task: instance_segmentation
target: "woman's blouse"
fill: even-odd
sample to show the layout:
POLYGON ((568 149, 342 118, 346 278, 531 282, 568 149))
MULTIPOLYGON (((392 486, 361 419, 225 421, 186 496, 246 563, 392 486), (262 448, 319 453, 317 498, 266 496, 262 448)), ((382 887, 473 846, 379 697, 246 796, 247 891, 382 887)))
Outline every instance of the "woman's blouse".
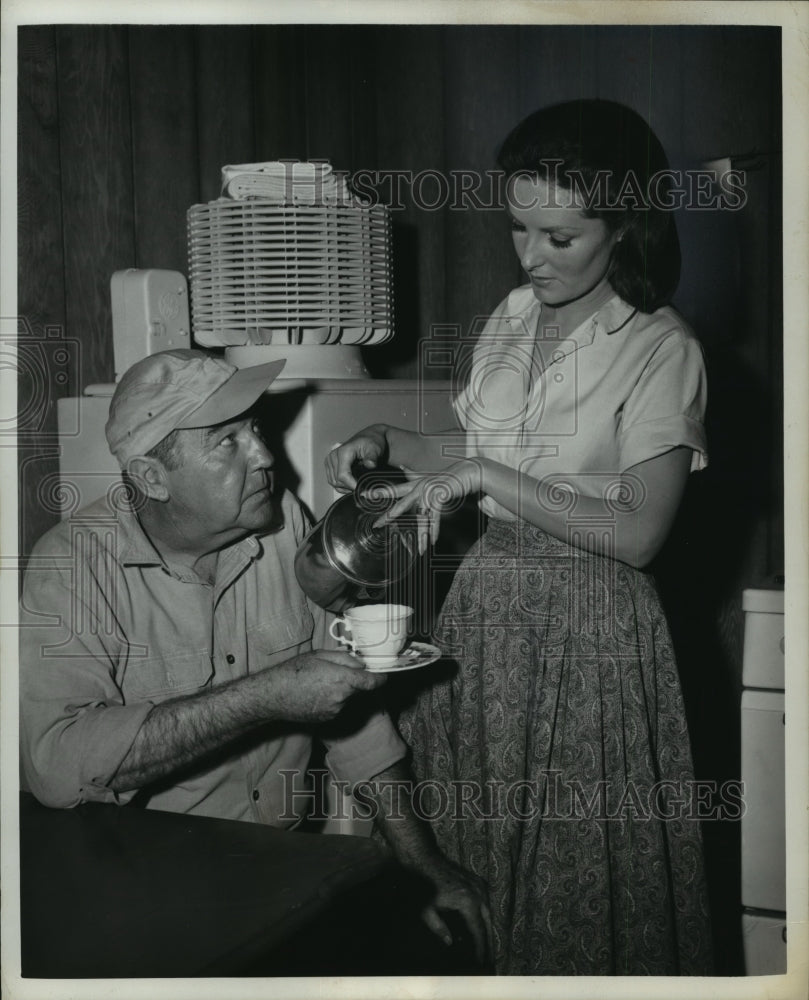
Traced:
MULTIPOLYGON (((475 348, 464 387, 455 400, 456 413, 466 433, 467 455, 487 457, 541 480, 548 477, 580 494, 600 498, 623 495, 632 473, 623 477, 623 488, 617 478, 639 463, 681 446, 692 449, 692 472, 708 464, 704 421, 707 387, 702 349, 694 334, 675 310, 667 306, 650 315, 635 310, 616 295, 569 336, 559 340, 546 328, 538 335, 541 306, 529 284, 513 290, 486 323, 475 348)), ((491 517, 514 521, 515 515, 486 496, 480 506, 491 517)))

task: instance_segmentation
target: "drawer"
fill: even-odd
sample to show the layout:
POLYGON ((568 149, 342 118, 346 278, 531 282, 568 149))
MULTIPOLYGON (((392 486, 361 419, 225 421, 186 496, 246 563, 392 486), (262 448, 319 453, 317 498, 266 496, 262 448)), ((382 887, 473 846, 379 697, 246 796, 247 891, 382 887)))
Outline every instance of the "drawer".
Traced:
POLYGON ((785 761, 784 738, 784 692, 744 691, 742 695, 741 736, 741 774, 744 785, 744 799, 745 811, 741 821, 742 847, 742 904, 747 907, 778 911, 786 911, 785 874, 785 761))
POLYGON ((744 613, 743 686, 747 687, 784 689, 784 594, 782 590, 763 590, 749 589, 744 591, 742 605, 744 613))
POLYGON ((745 968, 747 976, 785 974, 787 966, 786 921, 784 914, 764 914, 742 913, 742 927, 745 968))

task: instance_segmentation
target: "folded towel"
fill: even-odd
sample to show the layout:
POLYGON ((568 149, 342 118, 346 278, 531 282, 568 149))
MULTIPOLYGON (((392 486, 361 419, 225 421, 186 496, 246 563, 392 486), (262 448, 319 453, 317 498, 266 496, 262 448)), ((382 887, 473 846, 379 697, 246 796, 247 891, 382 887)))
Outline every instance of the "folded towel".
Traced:
POLYGON ((347 186, 343 175, 334 173, 329 162, 295 161, 271 161, 266 163, 231 165, 222 167, 222 195, 235 199, 259 198, 281 204, 300 204, 305 205, 328 204, 350 205, 362 203, 352 195, 347 186))

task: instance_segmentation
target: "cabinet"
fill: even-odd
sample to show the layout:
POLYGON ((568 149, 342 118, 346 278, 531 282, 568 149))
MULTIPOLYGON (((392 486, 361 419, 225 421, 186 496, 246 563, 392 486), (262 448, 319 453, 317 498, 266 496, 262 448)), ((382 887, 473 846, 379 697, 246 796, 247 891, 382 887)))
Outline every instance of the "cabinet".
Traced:
POLYGON ((746 971, 748 975, 780 974, 786 972, 786 883, 785 778, 784 613, 783 590, 749 590, 743 594, 744 628, 743 690, 741 705, 741 762, 745 809, 741 822, 742 844, 742 927, 746 971))

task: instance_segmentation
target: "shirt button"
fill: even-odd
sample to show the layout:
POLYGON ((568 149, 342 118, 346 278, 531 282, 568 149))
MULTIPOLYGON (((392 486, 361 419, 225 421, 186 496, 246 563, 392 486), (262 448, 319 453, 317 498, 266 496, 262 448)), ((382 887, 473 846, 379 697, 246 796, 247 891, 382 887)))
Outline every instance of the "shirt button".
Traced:
POLYGON ((226 659, 227 663, 231 665, 235 663, 235 656, 232 654, 227 654, 226 659))
POLYGON ((258 789, 254 789, 252 793, 252 797, 255 802, 259 799, 260 794, 258 789))

